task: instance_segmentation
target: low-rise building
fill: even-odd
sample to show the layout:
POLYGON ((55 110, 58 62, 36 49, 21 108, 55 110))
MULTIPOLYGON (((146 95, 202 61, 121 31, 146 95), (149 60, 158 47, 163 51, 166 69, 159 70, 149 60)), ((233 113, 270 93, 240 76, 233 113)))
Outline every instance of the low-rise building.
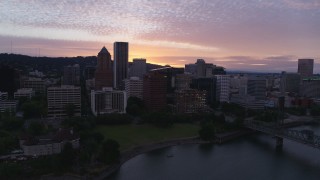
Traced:
POLYGON ((14 99, 18 99, 22 97, 27 97, 25 98, 31 99, 35 94, 35 93, 32 88, 21 88, 23 89, 18 89, 14 94, 14 99))
POLYGON ((185 90, 180 90, 175 92, 175 99, 176 103, 175 104, 176 112, 179 113, 194 113, 203 112, 207 110, 208 109, 206 103, 206 91, 199 90, 193 89, 183 89, 185 90))
POLYGON ((81 116, 81 91, 80 87, 78 87, 67 85, 63 85, 60 87, 49 87, 47 90, 48 111, 48 117, 58 118, 62 118, 67 116, 66 110, 66 106, 72 104, 74 107, 74 116, 81 116))
POLYGON ((120 91, 114 90, 110 87, 108 88, 104 88, 101 90, 96 91, 94 90, 91 91, 91 109, 94 115, 96 116, 109 113, 126 113, 127 100, 126 93, 125 91, 120 91))
POLYGON ((54 136, 40 137, 36 137, 26 136, 20 137, 19 144, 20 142, 20 146, 24 153, 24 155, 35 156, 39 156, 57 154, 61 153, 66 143, 71 143, 74 149, 78 149, 80 146, 80 136, 75 133, 74 133, 73 129, 60 129, 54 136))

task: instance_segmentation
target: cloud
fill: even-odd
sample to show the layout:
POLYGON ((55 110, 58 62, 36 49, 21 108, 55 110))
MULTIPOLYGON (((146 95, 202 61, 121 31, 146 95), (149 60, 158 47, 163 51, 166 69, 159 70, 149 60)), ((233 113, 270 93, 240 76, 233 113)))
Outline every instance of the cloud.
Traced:
POLYGON ((319 0, 282 0, 291 8, 293 8, 301 10, 315 10, 320 9, 320 4, 319 0))

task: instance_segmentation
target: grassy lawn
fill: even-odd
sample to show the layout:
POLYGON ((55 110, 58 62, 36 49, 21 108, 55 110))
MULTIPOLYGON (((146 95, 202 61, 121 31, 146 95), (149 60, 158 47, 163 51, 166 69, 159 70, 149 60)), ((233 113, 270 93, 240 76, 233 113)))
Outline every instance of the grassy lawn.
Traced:
POLYGON ((195 124, 175 124, 171 127, 167 128, 159 128, 152 125, 127 125, 105 126, 98 126, 95 131, 102 133, 106 139, 108 138, 113 139, 119 142, 120 146, 120 150, 125 150, 131 148, 135 146, 151 143, 167 140, 178 138, 197 136, 198 135, 199 125, 195 124))

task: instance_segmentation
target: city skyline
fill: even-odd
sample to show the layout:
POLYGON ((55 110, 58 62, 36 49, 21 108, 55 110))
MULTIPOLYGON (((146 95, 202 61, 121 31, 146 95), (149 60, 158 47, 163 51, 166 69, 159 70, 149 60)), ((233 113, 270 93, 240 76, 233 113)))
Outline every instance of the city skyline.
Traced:
POLYGON ((251 0, 246 2, 229 0, 173 2, 168 0, 155 2, 138 0, 124 2, 110 1, 106 2, 100 1, 93 3, 89 1, 83 1, 69 2, 65 1, 53 2, 39 1, 27 2, 17 0, 8 2, 0 2, 0 52, 23 54, 34 56, 95 56, 104 44, 111 53, 112 44, 117 41, 130 42, 129 62, 134 58, 146 58, 148 62, 164 65, 181 66, 185 64, 193 63, 200 58, 204 59, 208 62, 223 66, 231 70, 261 71, 280 72, 284 70, 290 72, 297 72, 297 61, 301 58, 314 58, 314 73, 320 73, 319 59, 320 55, 319 49, 320 41, 318 34, 320 27, 320 3, 315 0, 304 1, 300 0, 273 0, 268 2, 251 0))

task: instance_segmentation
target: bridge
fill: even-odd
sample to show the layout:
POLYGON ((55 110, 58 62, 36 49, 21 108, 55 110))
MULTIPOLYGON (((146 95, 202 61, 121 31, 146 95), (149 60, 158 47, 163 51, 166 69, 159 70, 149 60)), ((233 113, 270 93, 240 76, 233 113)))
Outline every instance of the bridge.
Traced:
POLYGON ((277 123, 271 123, 259 121, 251 120, 246 120, 243 125, 247 128, 257 131, 272 135, 276 138, 276 147, 280 149, 283 145, 283 139, 286 139, 294 141, 312 147, 320 149, 320 136, 314 134, 314 132, 310 130, 294 130, 286 129, 282 126, 277 123))

